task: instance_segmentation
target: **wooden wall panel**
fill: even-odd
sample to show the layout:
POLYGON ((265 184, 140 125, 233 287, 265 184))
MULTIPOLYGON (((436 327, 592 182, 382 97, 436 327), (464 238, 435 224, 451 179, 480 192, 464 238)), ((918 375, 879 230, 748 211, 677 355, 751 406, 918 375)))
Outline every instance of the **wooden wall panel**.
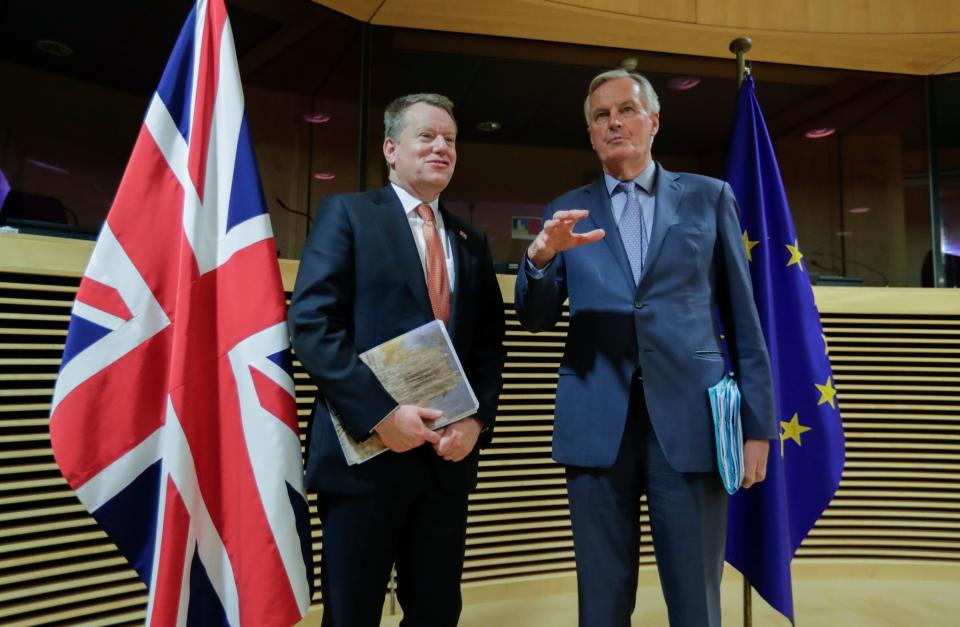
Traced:
POLYGON ((706 25, 752 28, 771 30, 823 33, 867 33, 878 34, 901 33, 932 33, 955 32, 960 30, 960 11, 956 2, 949 0, 856 0, 841 2, 829 0, 697 0, 697 22, 706 25))
MULTIPOLYGON (((814 288, 830 351, 847 440, 847 464, 838 495, 797 554, 802 564, 848 562, 863 565, 874 560, 960 564, 960 291, 899 288, 814 288)), ((0 623, 15 625, 99 624, 130 625, 143 623, 146 589, 77 500, 53 463, 48 434, 49 401, 63 346, 70 308, 85 258, 72 241, 0 234, 0 623)), ((554 392, 566 329, 566 315, 554 332, 531 335, 521 330, 512 306, 513 277, 500 276, 508 324, 505 380, 494 443, 482 453, 478 491, 471 495, 464 583, 469 590, 507 591, 521 584, 569 579, 574 563, 562 469, 550 460, 554 392)), ((301 428, 305 427, 315 389, 298 364, 295 379, 301 428)), ((641 566, 654 564, 644 508, 641 566)), ((320 550, 322 536, 311 496, 314 553, 320 550)), ((286 289, 291 289, 297 262, 281 263, 286 289)))
POLYGON ((547 0, 551 3, 585 8, 605 12, 672 21, 697 22, 697 0, 675 0, 671 2, 653 2, 642 0, 547 0))
POLYGON ((616 48, 729 58, 728 43, 737 36, 752 36, 754 43, 750 58, 769 62, 926 75, 954 69, 960 56, 960 10, 954 0, 859 0, 853 3, 827 0, 702 0, 668 3, 645 0, 492 0, 454 4, 443 0, 385 0, 371 11, 365 2, 342 0, 314 0, 359 19, 381 25, 573 43, 616 48))

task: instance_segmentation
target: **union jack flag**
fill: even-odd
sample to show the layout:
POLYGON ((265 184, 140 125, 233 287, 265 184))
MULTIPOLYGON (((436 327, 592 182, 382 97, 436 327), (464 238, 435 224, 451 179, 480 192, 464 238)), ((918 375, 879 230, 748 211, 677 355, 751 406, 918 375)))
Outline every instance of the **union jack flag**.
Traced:
POLYGON ((151 102, 116 197, 78 290, 53 400, 50 430, 55 458, 70 486, 135 568, 149 589, 146 623, 156 625, 292 625, 307 613, 311 595, 311 550, 284 299, 269 216, 266 212, 244 113, 244 104, 233 39, 223 0, 199 0, 188 17, 151 102))

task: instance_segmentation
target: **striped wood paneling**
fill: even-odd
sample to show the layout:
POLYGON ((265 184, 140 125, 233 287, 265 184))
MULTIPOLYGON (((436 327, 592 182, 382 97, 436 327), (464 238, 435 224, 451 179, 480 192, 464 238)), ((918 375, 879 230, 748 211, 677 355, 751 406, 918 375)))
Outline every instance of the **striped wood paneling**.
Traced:
MULTIPOLYGON (((960 294, 951 290, 816 288, 847 433, 847 465, 841 488, 831 507, 801 548, 797 559, 812 561, 826 558, 932 560, 960 564, 960 312, 960 294)), ((26 271, 6 236, 0 248, 0 624, 31 625, 74 623, 97 625, 142 623, 146 593, 134 573, 80 505, 53 463, 47 429, 50 396, 64 341, 69 311, 82 266, 66 269, 62 258, 26 271)), ((464 582, 473 585, 502 585, 573 572, 573 555, 562 470, 550 461, 553 398, 566 321, 555 332, 531 335, 521 331, 511 305, 513 277, 500 277, 507 305, 508 357, 495 441, 482 455, 480 485, 471 498, 464 582)), ((314 388, 298 366, 295 377, 303 429, 314 388)), ((640 562, 652 565, 652 551, 646 535, 640 562)), ((296 264, 284 263, 284 275, 288 288, 296 264)), ((321 536, 314 516, 314 550, 318 550, 321 536)))

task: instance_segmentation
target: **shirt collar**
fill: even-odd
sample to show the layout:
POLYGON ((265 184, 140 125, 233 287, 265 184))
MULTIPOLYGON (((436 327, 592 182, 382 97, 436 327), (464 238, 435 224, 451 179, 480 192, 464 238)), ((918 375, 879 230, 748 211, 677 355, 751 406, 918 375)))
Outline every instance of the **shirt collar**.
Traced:
MULTIPOLYGON (((646 191, 648 194, 653 195, 654 186, 654 181, 656 174, 656 163, 653 160, 633 181, 646 191)), ((613 195, 621 181, 606 172, 604 174, 605 184, 609 194, 613 195)))
POLYGON ((428 203, 425 203, 412 195, 403 188, 395 183, 391 181, 391 185, 399 198, 406 214, 409 216, 416 213, 416 208, 422 204, 426 204, 431 207, 434 214, 435 220, 438 215, 439 197, 428 203))

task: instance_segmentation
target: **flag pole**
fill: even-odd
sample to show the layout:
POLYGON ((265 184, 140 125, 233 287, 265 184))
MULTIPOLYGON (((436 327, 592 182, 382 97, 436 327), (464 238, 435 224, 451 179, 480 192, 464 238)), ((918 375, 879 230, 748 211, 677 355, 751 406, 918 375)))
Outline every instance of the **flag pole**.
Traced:
MULTIPOLYGON (((748 37, 740 37, 731 41, 729 45, 729 50, 736 55, 737 69, 737 80, 738 90, 742 85, 743 81, 746 76, 750 74, 750 69, 746 61, 746 54, 752 47, 752 40, 748 37)), ((743 578, 743 623, 744 627, 752 627, 752 586, 745 575, 743 578)))
POLYGON ((745 77, 750 74, 750 69, 748 65, 747 67, 745 54, 752 48, 752 40, 748 37, 740 37, 731 41, 729 45, 729 50, 736 55, 737 67, 738 89, 741 85, 745 77))

